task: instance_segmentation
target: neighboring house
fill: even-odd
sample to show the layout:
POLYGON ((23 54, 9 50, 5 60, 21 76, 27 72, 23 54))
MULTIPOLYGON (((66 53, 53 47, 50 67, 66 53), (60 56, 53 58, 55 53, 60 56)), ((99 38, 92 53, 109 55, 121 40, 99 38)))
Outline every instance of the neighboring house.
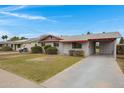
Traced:
POLYGON ((0 48, 1 50, 2 46, 4 46, 6 42, 2 41, 1 43, 0 41, 0 48))
POLYGON ((109 32, 107 33, 90 34, 82 35, 66 36, 60 36, 48 35, 44 35, 38 38, 32 38, 32 39, 16 41, 12 42, 8 42, 8 43, 14 50, 18 51, 19 48, 24 48, 22 47, 28 48, 29 52, 31 49, 31 47, 36 45, 38 46, 42 46, 49 45, 57 47, 59 55, 60 54, 62 54, 69 55, 69 51, 72 50, 83 50, 85 54, 85 56, 90 56, 88 55, 97 54, 95 53, 99 54, 112 55, 116 56, 116 42, 117 38, 120 38, 121 36, 119 32, 109 32))
POLYGON ((18 51, 22 48, 26 47, 25 46, 26 43, 27 45, 26 41, 27 43, 27 39, 23 40, 19 40, 15 41, 8 41, 7 40, 6 45, 11 47, 13 50, 18 51))

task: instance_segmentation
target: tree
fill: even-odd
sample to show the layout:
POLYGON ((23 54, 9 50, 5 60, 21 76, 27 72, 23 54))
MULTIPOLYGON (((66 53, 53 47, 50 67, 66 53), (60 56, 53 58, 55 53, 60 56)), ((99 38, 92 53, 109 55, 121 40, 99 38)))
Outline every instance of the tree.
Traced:
POLYGON ((91 34, 88 30, 87 35, 91 34))
POLYGON ((2 37, 1 37, 4 41, 6 39, 7 41, 8 37, 7 35, 2 35, 2 37))
POLYGON ((19 37, 15 36, 11 38, 10 41, 13 41, 20 40, 19 37))
POLYGON ((1 38, 4 40, 5 38, 5 36, 3 34, 1 38))
POLYGON ((21 36, 20 40, 23 40, 28 38, 22 37, 21 36))
POLYGON ((120 44, 124 44, 124 40, 123 37, 121 37, 120 42, 120 44))
POLYGON ((22 40, 23 40, 28 38, 23 37, 19 37, 15 36, 11 38, 10 41, 22 40))
POLYGON ((6 36, 5 34, 4 37, 7 41, 8 37, 7 34, 6 36))

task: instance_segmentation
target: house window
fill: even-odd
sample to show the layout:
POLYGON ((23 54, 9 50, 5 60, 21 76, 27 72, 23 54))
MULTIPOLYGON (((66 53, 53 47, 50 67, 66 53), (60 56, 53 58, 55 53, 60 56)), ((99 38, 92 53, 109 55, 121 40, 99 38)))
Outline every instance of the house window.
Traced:
POLYGON ((59 47, 59 43, 58 42, 54 42, 54 46, 57 47, 59 47))
POLYGON ((78 48, 79 49, 83 48, 82 47, 82 44, 78 42, 74 42, 73 44, 72 42, 72 49, 78 48))
POLYGON ((41 46, 45 46, 45 43, 43 42, 42 41, 41 46))

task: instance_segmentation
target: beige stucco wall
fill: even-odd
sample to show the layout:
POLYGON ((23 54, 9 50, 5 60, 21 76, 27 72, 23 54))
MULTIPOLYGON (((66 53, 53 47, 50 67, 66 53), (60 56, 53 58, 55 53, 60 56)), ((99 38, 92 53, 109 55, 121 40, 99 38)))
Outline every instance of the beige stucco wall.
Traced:
POLYGON ((59 50, 59 52, 60 54, 69 55, 69 50, 83 50, 85 54, 85 56, 88 56, 89 54, 88 48, 89 44, 88 42, 84 42, 86 43, 82 43, 82 48, 80 49, 72 49, 72 43, 60 43, 59 50))
POLYGON ((73 49, 72 48, 72 47, 71 43, 63 43, 63 51, 61 51, 62 53, 68 55, 69 54, 69 50, 73 49))
POLYGON ((88 51, 89 47, 89 42, 84 42, 86 43, 82 43, 82 50, 84 51, 85 55, 85 56, 89 56, 89 49, 88 51))
POLYGON ((53 46, 53 42, 46 42, 45 45, 49 45, 53 46))
POLYGON ((113 42, 101 42, 100 45, 100 53, 103 54, 114 54, 114 51, 115 41, 111 41, 113 42))

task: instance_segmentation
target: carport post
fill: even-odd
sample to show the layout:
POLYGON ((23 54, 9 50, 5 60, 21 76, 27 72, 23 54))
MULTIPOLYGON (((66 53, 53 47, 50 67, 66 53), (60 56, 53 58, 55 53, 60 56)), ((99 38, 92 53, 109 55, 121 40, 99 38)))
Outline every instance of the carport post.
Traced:
POLYGON ((115 38, 114 45, 114 57, 116 61, 116 42, 117 42, 115 38))

